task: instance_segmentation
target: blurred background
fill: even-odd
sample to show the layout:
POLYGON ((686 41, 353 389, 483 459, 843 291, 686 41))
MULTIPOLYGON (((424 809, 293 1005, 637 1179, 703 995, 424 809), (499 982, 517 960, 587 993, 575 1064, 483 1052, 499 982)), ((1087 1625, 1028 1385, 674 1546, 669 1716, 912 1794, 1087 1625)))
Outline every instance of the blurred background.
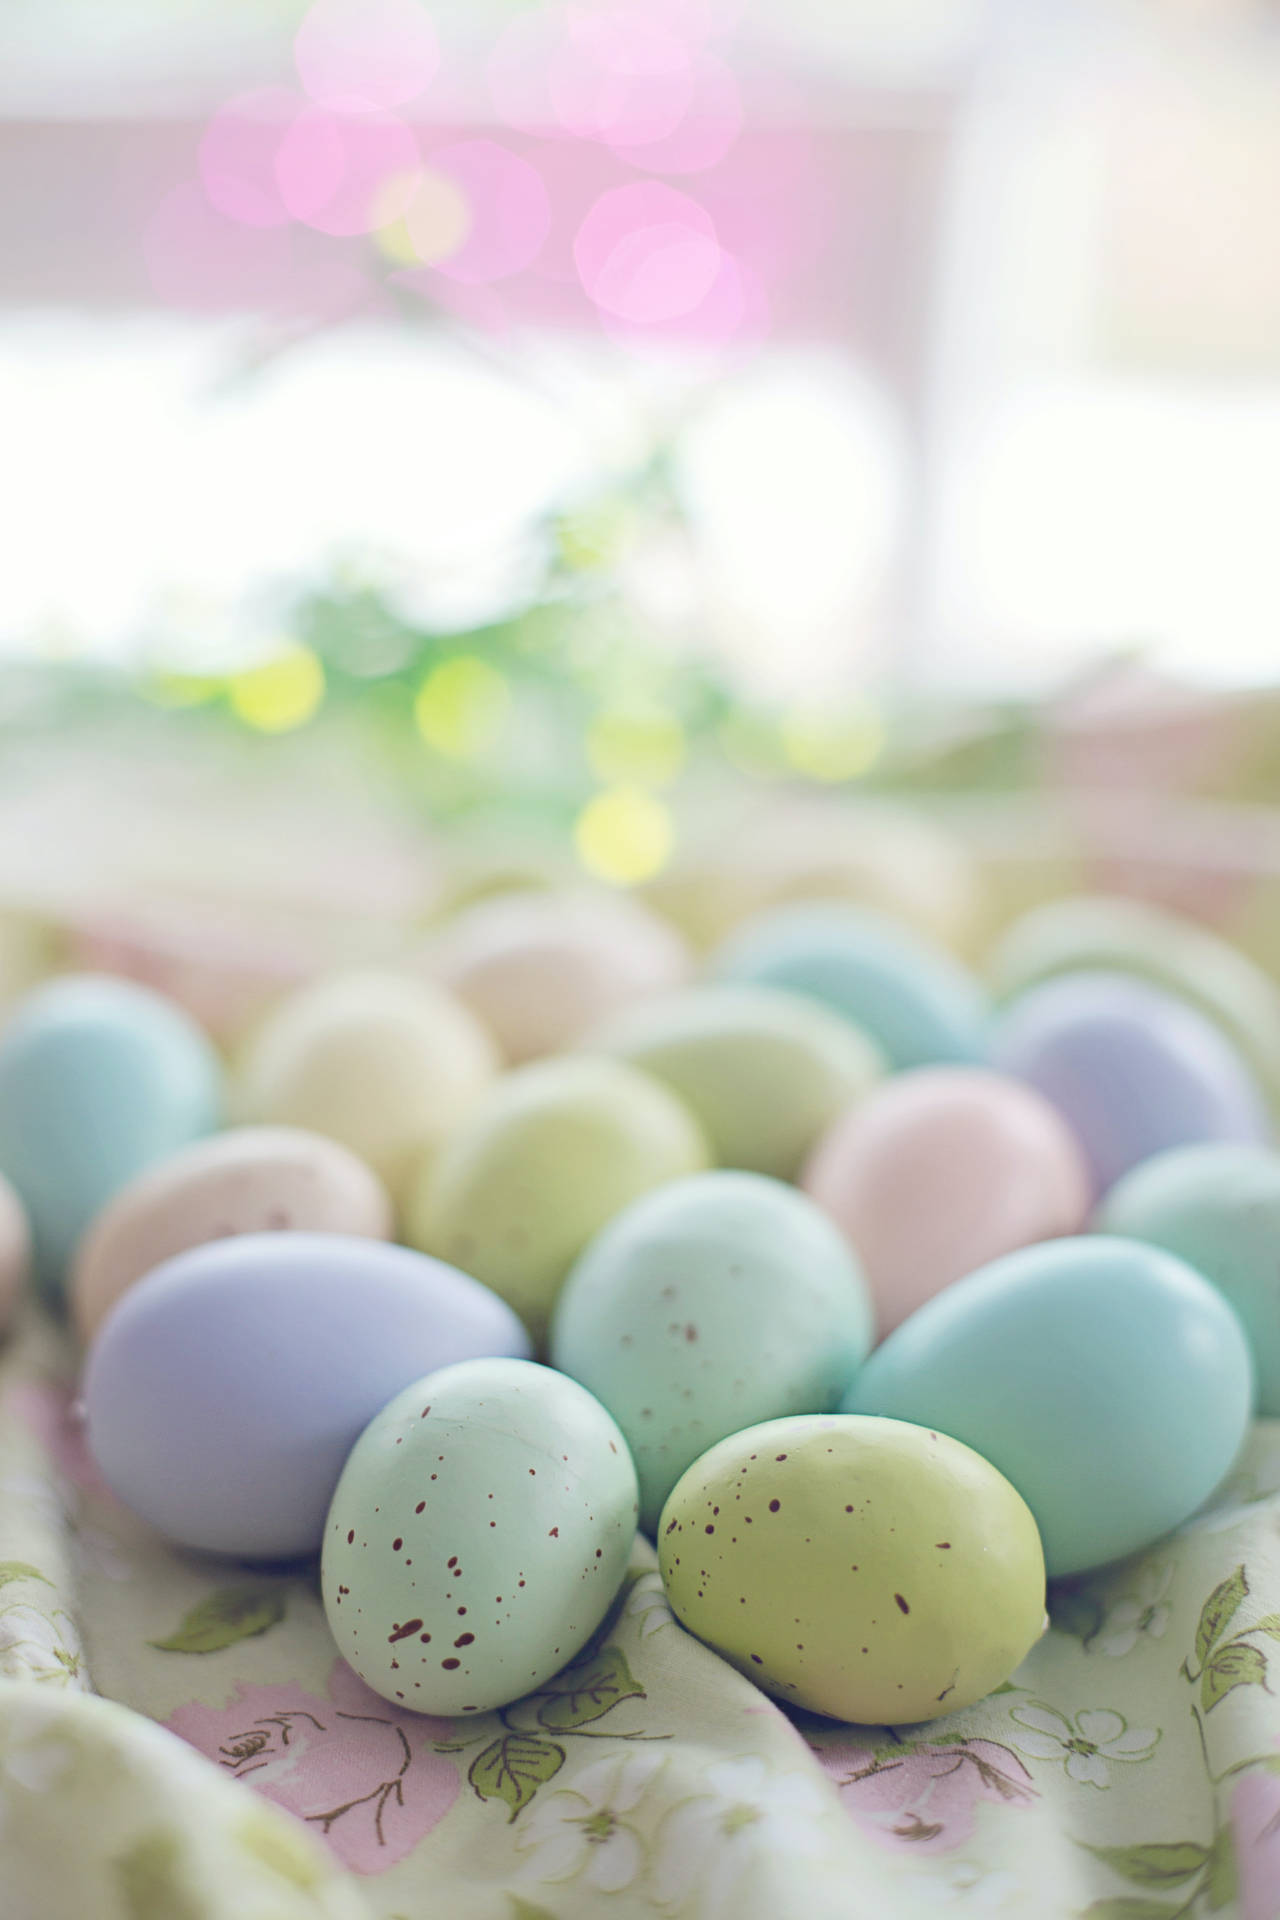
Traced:
POLYGON ((1280 10, 1269 0, 276 0, 7 0, 0 25, 0 878, 6 902, 84 924, 87 957, 155 942, 160 896, 182 900, 183 936, 238 954, 233 898, 276 927, 287 972, 297 916, 374 925, 432 912, 462 843, 473 888, 553 863, 616 886, 698 891, 702 860, 786 812, 791 845, 840 842, 832 805, 907 795, 963 831, 1003 875, 1000 912, 1064 882, 1125 886, 1218 922, 1273 960, 1279 888, 1280 684, 1280 10))

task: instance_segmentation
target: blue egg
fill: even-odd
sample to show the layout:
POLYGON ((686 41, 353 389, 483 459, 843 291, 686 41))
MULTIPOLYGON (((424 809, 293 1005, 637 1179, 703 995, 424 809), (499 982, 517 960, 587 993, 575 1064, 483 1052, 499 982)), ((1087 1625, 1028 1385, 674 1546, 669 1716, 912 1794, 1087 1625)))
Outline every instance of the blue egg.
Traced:
POLYGON ((88 1357, 83 1389, 89 1448, 104 1477, 121 1500, 171 1539, 186 1545, 256 1559, 290 1558, 319 1549, 328 1506, 350 1449, 374 1416, 407 1386, 444 1365, 487 1356, 528 1357, 528 1337, 514 1312, 478 1281, 425 1254, 352 1236, 280 1232, 248 1235, 205 1244, 165 1262, 126 1294, 104 1322, 88 1357))
POLYGON ((1192 1515, 1229 1471, 1248 1430, 1255 1383, 1248 1343, 1239 1319, 1220 1293, 1182 1260, 1154 1248, 1104 1235, 1048 1242, 1007 1255, 957 1282, 904 1322, 867 1360, 842 1403, 842 1411, 903 1420, 948 1434, 983 1455, 1018 1489, 1038 1522, 1050 1575, 1077 1573, 1141 1549, 1192 1515))
POLYGON ((78 1239, 102 1206, 141 1170, 214 1129, 219 1123, 222 1086, 218 1057, 200 1029, 180 1010, 149 989, 106 976, 83 975, 54 980, 21 1000, 0 1036, 0 1168, 21 1195, 32 1225, 36 1282, 48 1303, 60 1305, 64 1278, 78 1239))
POLYGON ((1161 990, 1126 975, 1090 971, 1054 979, 1016 999, 995 1031, 993 1046, 997 1066, 1036 1087, 1062 1114, 1081 1142, 1099 1194, 1141 1161, 1172 1148, 1208 1141, 1262 1144, 1270 1135, 1265 1103, 1245 1064, 1218 1027, 1191 1006, 1161 990))
POLYGON ((875 1041, 895 1070, 940 1063, 973 1063, 985 1060, 988 1008, 976 980, 957 962, 884 914, 839 902, 785 906, 758 916, 733 935, 715 956, 714 971, 721 978, 787 989, 824 1003, 856 1025, 875 1041))

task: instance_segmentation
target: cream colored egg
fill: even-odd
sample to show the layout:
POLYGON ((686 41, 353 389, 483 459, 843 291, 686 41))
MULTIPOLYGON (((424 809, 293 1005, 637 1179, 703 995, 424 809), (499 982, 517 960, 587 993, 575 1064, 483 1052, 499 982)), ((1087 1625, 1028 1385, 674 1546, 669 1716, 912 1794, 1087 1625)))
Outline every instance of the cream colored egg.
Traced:
POLYGON ((28 1279, 31 1256, 30 1230, 22 1203, 10 1183, 0 1174, 0 1334, 4 1331, 11 1318, 28 1279))
POLYGON ((573 894, 527 890, 478 903, 457 917, 437 938, 427 954, 428 966, 492 1032, 507 1059, 514 1064, 567 1049, 594 1024, 627 1005, 681 984, 692 970, 688 947, 678 932, 639 903, 620 895, 573 894))
POLYGON ((186 1250, 228 1236, 278 1230, 330 1233, 383 1240, 390 1238, 393 1224, 390 1200, 379 1177, 346 1148, 328 1138, 292 1127, 237 1128, 196 1143, 143 1174, 117 1194, 95 1221, 79 1246, 71 1283, 72 1316, 81 1338, 87 1343, 122 1294, 161 1263, 186 1250))
POLYGON ((422 1154, 431 1153, 477 1102, 497 1072, 497 1053, 489 1034, 466 1008, 442 987, 406 975, 368 971, 331 976, 303 987, 277 1005, 258 1028, 242 1054, 236 1083, 237 1117, 244 1121, 301 1127, 329 1137, 348 1147, 386 1182, 395 1201, 422 1154))

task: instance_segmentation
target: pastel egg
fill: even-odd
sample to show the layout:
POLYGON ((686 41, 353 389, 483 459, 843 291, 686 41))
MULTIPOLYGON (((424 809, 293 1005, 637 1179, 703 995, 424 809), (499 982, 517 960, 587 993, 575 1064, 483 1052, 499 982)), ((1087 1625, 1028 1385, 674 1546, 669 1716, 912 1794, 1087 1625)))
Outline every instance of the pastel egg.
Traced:
POLYGON ((989 971, 998 997, 1009 999, 1048 979, 1079 971, 1127 972, 1190 1003, 1223 1031, 1256 1075, 1273 1105, 1280 1101, 1280 990, 1255 963, 1207 928, 1146 902, 1119 897, 1087 896, 1052 902, 1024 916, 1009 928, 990 956, 989 971))
POLYGON ((748 922, 718 951, 712 970, 723 979, 782 988, 811 997, 834 1009, 866 1034, 895 1069, 941 1062, 970 1063, 985 1058, 987 1009, 976 981, 941 949, 930 946, 908 928, 871 910, 835 902, 777 908, 748 922))
POLYGON ((4 1332, 12 1317, 29 1275, 31 1254, 30 1230, 22 1204, 10 1183, 0 1175, 0 1335, 4 1332))
POLYGON ((238 1069, 238 1117, 251 1122, 299 1127, 325 1135, 350 1149, 385 1181, 396 1201, 421 1156, 429 1155, 480 1097, 497 1072, 497 1053, 489 1035, 462 1004, 435 983, 393 973, 359 972, 331 976, 303 987, 276 1005, 247 1044, 238 1069))
POLYGON ((369 1686, 386 1699, 426 1712, 457 1716, 504 1706, 538 1688, 583 1650, 619 1590, 635 1535, 637 1483, 622 1436, 604 1409, 574 1381, 521 1360, 476 1360, 439 1371, 402 1392, 376 1417, 354 1446, 333 1498, 323 1538, 322 1587, 327 1619, 341 1655, 369 1686))
POLYGON ((838 1120, 818 1145, 804 1172, 803 1187, 840 1227, 858 1252, 875 1298, 878 1327, 886 1333, 932 1296, 978 1266, 1019 1247, 1081 1230, 1092 1201, 1090 1177, 1080 1147, 1055 1109, 1032 1088, 979 1069, 936 1068, 911 1071, 892 1078, 838 1120))
POLYGON ((552 1305, 573 1261, 599 1228, 641 1193, 707 1165, 706 1143, 690 1111, 657 1081, 623 1062, 584 1056, 531 1065, 506 1076, 427 1168, 406 1201, 405 1228, 408 1241, 474 1274, 515 1308, 537 1341, 543 1337, 552 1305))
POLYGON ((792 1705, 843 1720, 884 1725, 932 1720, 978 1701, 1010 1677, 1045 1628, 1045 1568, 1035 1524, 1021 1496, 985 1459, 945 1435, 889 1419, 810 1416, 770 1421, 726 1438, 695 1462, 680 1480, 662 1512, 658 1541, 661 1572, 671 1607, 682 1624, 765 1690, 792 1705))
POLYGON ((626 1059, 662 1081, 683 1100, 701 1124, 717 1165, 792 1179, 810 1147, 840 1111, 871 1088, 884 1066, 875 1048, 855 1027, 816 1001, 772 988, 711 984, 637 1006, 590 1032, 585 1043, 591 1050, 626 1059))
POLYGON ((23 1202, 32 1229, 36 1283, 49 1304, 60 1303, 65 1273, 81 1233, 115 1192, 144 1168, 211 1131, 219 1121, 222 1076, 212 1047, 189 1018, 150 990, 105 976, 67 976, 41 987, 18 1004, 0 1036, 0 1165, 23 1202))
POLYGON ((992 1047, 999 1067, 1032 1085, 1058 1110, 1081 1142, 1097 1192, 1103 1192, 1128 1170, 1153 1155, 1177 1146, 1212 1140, 1258 1143, 1269 1137, 1265 1106, 1247 1068, 1222 1032, 1194 1008, 1144 982, 1118 974, 1080 972, 1053 979, 1023 995, 1008 1008, 995 1033, 992 1047))
POLYGON ((756 1174, 712 1171, 670 1183, 634 1202, 599 1233, 575 1265, 556 1305, 550 1348, 552 1362, 595 1394, 618 1421, 635 1461, 641 1489, 641 1526, 651 1532, 673 1484, 698 1455, 729 1433, 780 1415, 833 1410, 871 1344, 871 1305, 856 1257, 818 1208, 791 1187, 756 1174))
POLYGON ((123 1188, 97 1217, 79 1245, 70 1287, 71 1314, 81 1339, 87 1342, 123 1292, 161 1263, 190 1248, 231 1235, 277 1230, 337 1233, 386 1240, 392 1236, 390 1201, 379 1178, 347 1149, 322 1136, 290 1128, 236 1128, 196 1143, 153 1167, 123 1188))
POLYGON ((634 900, 624 897, 525 891, 479 903, 457 917, 435 940, 427 964, 495 1035, 505 1058, 513 1064, 568 1049, 590 1026, 627 1004, 681 984, 690 972, 689 949, 675 929, 634 900))
POLYGON ((1248 1431, 1253 1395, 1252 1365, 1241 1322, 1219 1293, 1182 1261, 1156 1249, 1114 1237, 1068 1238, 1014 1252, 953 1284, 894 1331, 868 1358, 843 1401, 845 1411, 909 1421, 949 1434, 980 1452, 1019 1490, 1036 1519, 1050 1577, 1082 1571, 1144 1548, 1194 1513, 1228 1472, 1248 1431))
POLYGON ((375 1413, 412 1381, 455 1361, 492 1354, 524 1356, 525 1333, 509 1309, 470 1277, 403 1247, 329 1234, 266 1233, 213 1242, 179 1254, 126 1293, 104 1322, 88 1356, 83 1386, 89 1451, 119 1499, 179 1544, 253 1559, 285 1559, 319 1549, 327 1509, 348 1453, 375 1413))
POLYGON ((1259 1412, 1280 1417, 1280 1155, 1255 1147, 1212 1144, 1184 1148, 1157 1156, 1132 1171, 1109 1191, 1096 1223, 1101 1231, 1148 1243, 1179 1256, 1219 1289, 1240 1317, 1251 1345, 1257 1373, 1259 1412))

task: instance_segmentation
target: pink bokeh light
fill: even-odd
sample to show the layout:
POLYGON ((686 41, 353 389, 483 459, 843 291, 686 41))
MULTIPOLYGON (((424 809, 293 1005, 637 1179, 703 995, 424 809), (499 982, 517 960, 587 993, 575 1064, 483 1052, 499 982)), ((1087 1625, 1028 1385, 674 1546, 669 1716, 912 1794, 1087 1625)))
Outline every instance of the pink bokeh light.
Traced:
MULTIPOLYGON (((457 248, 434 263, 437 271, 465 285, 482 285, 511 277, 528 267, 540 252, 551 226, 551 206, 543 178, 532 164, 493 140, 482 138, 449 144, 430 153, 430 168, 455 184, 468 209, 469 225, 457 248)), ((412 208, 408 221, 412 235, 412 208)))
POLYGON ((694 311, 707 298, 720 272, 722 255, 714 224, 705 209, 688 196, 658 181, 638 181, 602 192, 582 222, 574 242, 574 256, 582 286, 603 313, 632 325, 649 326, 668 323, 694 311))
POLYGON ((629 6, 571 15, 563 38, 552 58, 548 78, 551 103, 561 128, 577 137, 602 139, 610 143, 641 146, 669 137, 682 123, 693 100, 694 82, 687 46, 670 25, 629 6))
POLYGON ((198 169, 207 196, 213 207, 242 225, 263 228, 285 225, 293 218, 282 197, 276 175, 276 159, 283 136, 305 104, 299 95, 284 87, 270 87, 242 94, 229 100, 210 120, 199 146, 198 169))
POLYGON ((724 159, 739 134, 744 117, 737 80, 728 65, 714 53, 698 53, 691 66, 691 90, 687 108, 678 124, 662 136, 635 143, 612 134, 608 142, 616 154, 640 169, 667 174, 689 174, 708 170, 724 159))
POLYGON ((293 41, 295 62, 303 88, 316 104, 332 107, 356 98, 381 109, 393 109, 422 94, 435 75, 439 62, 438 40, 432 21, 418 0, 314 0, 293 41))
POLYGON ((340 108, 313 106, 304 107, 284 133, 276 156, 276 176, 283 203, 294 218, 326 234, 348 237, 366 233, 403 217, 412 201, 420 178, 421 166, 415 135, 400 119, 378 109, 353 102, 340 108))

